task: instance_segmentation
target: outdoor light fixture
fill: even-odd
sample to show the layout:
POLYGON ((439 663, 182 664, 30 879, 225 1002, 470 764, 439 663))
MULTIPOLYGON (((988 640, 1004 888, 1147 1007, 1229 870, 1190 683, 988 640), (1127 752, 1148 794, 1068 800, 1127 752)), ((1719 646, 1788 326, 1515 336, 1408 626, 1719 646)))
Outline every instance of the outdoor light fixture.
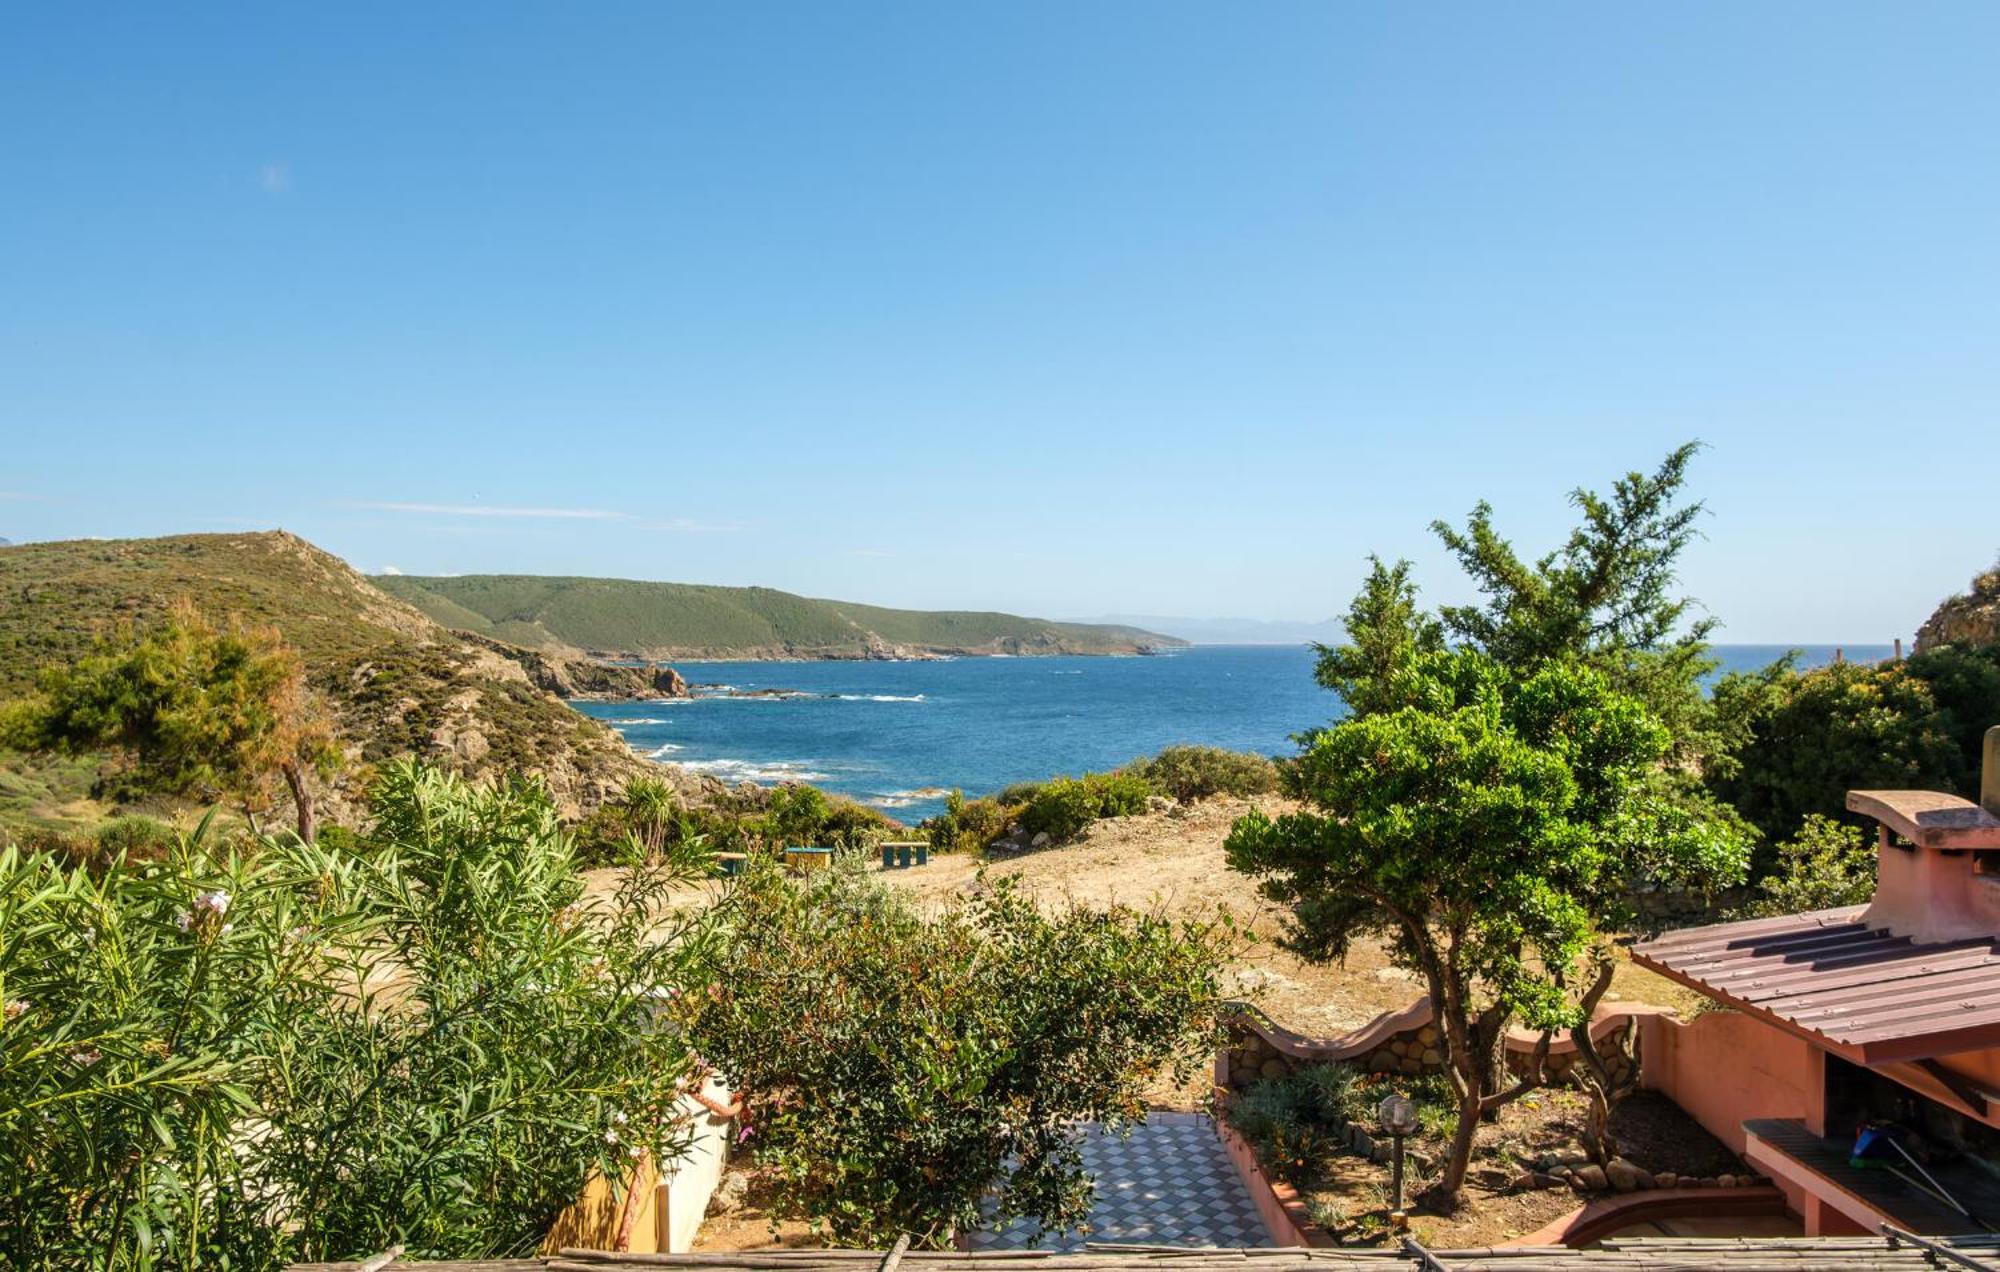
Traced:
POLYGON ((1403 1095, 1391 1094, 1382 1101, 1378 1108, 1378 1118, 1381 1130, 1392 1139, 1391 1170, 1391 1205, 1390 1222, 1398 1232, 1407 1228, 1407 1215, 1404 1203, 1404 1185, 1405 1163, 1404 1139, 1419 1129, 1415 1105, 1403 1095))

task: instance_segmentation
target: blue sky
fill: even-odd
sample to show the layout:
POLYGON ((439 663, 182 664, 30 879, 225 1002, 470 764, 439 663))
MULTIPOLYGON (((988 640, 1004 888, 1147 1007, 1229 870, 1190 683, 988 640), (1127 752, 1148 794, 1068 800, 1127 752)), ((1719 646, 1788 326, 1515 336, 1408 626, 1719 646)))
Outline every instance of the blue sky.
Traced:
POLYGON ((1989 4, 1392 5, 995 4, 13 6, 0 23, 0 533, 22 539, 286 526, 370 570, 566 572, 766 585, 897 605, 994 607, 1059 616, 1128 612, 1314 619, 1344 608, 1368 551, 1415 557, 1434 600, 1463 596, 1424 527, 1490 497, 1523 547, 1547 547, 1568 523, 1563 495, 1704 438, 1696 484, 1713 511, 1686 580, 1735 641, 1881 641, 1903 634, 2000 549, 1992 455, 2000 434, 2000 8, 1989 4))

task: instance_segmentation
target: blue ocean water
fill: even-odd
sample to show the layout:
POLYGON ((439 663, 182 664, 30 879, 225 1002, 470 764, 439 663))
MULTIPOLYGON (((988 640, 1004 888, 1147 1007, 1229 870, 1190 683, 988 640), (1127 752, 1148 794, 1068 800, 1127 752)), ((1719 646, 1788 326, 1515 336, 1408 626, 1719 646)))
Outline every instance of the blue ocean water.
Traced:
MULTIPOLYGON (((1292 734, 1338 719, 1342 704, 1312 681, 1312 650, 1292 646, 1199 646, 1169 656, 974 658, 929 662, 712 662, 675 664, 699 696, 671 702, 576 703, 576 709, 613 725, 638 752, 728 780, 807 781, 914 821, 939 811, 951 787, 982 795, 1017 781, 1109 768, 1176 743, 1198 743, 1273 754, 1290 752, 1292 734), (792 696, 733 696, 788 690, 792 696)), ((1787 651, 1784 646, 1717 646, 1726 671, 1759 668, 1787 651)), ((1844 651, 1854 661, 1887 657, 1889 648, 1856 646, 1844 651)), ((1805 647, 1807 665, 1831 660, 1834 648, 1805 647)))

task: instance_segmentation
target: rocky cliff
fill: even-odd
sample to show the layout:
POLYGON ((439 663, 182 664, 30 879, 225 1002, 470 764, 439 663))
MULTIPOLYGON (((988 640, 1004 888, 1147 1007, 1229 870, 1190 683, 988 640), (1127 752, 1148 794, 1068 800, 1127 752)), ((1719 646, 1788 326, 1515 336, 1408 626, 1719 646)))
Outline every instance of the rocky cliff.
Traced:
POLYGON ((1973 578, 1970 592, 1945 600, 1917 631, 1916 650, 1922 652, 1942 644, 1985 645, 2000 643, 2000 564, 1973 578))
MULTIPOLYGON (((481 779, 507 770, 543 775, 565 813, 588 812, 640 771, 672 781, 691 799, 708 799, 719 788, 713 781, 639 758, 614 731, 569 709, 559 698, 593 695, 653 697, 687 693, 672 671, 610 667, 564 651, 529 651, 451 631, 417 609, 380 591, 343 562, 294 535, 266 533, 19 545, 0 549, 0 700, 30 690, 37 667, 72 660, 120 621, 147 622, 180 596, 217 618, 232 616, 275 627, 303 657, 311 684, 326 696, 348 765, 324 796, 333 819, 353 814, 370 768, 389 757, 410 753, 481 779)), ((8 792, 7 771, 22 758, 0 755, 0 798, 8 792)))

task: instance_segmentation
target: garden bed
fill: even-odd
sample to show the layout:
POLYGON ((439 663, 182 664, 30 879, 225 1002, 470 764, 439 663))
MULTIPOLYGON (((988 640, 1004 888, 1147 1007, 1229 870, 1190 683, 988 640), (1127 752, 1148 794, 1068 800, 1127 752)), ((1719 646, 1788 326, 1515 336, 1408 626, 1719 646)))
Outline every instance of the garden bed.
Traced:
MULTIPOLYGON (((1612 1188, 1611 1181, 1585 1170, 1572 1179, 1564 1163, 1579 1164, 1585 1102, 1580 1093, 1563 1086, 1536 1091, 1502 1110, 1479 1129, 1463 1203, 1449 1216, 1417 1200, 1439 1172, 1455 1115, 1443 1076, 1369 1074, 1352 1065, 1330 1063, 1302 1067, 1283 1077, 1258 1083, 1232 1096, 1225 1115, 1288 1205, 1284 1208, 1309 1241, 1361 1246, 1391 1243, 1389 1146, 1372 1131, 1376 1105, 1391 1092, 1408 1096, 1417 1106, 1421 1130, 1407 1141, 1406 1201, 1412 1230, 1424 1244, 1447 1249, 1499 1244, 1543 1227, 1612 1188)), ((1735 1156, 1664 1096, 1642 1091, 1620 1104, 1611 1126, 1626 1161, 1636 1168, 1619 1182, 1634 1189, 1710 1180, 1749 1183, 1751 1175, 1735 1156)))

